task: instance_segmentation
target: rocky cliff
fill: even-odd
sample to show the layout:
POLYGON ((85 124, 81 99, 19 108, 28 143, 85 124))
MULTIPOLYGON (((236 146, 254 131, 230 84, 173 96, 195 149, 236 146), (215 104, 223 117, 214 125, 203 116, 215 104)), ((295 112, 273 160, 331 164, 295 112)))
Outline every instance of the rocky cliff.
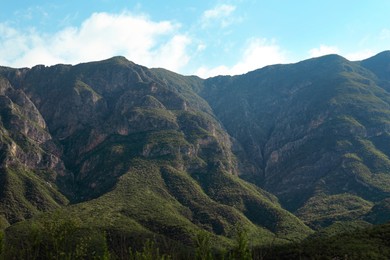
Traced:
MULTIPOLYGON (((288 65, 275 65, 237 76, 220 76, 203 80, 194 76, 184 76, 162 69, 150 69, 133 63, 120 56, 103 61, 75 65, 38 66, 22 69, 0 68, 0 105, 1 109, 0 176, 0 221, 2 227, 30 218, 39 212, 57 210, 64 216, 82 219, 83 225, 105 230, 110 234, 121 233, 120 237, 155 236, 192 246, 194 234, 203 231, 211 235, 216 244, 222 246, 231 243, 232 231, 238 224, 248 230, 253 243, 282 243, 300 240, 312 232, 303 222, 315 229, 331 225, 336 221, 361 220, 376 224, 388 221, 388 200, 390 193, 390 137, 389 51, 360 62, 351 62, 335 54, 288 65)), ((29 226, 31 222, 23 222, 8 229, 12 233, 29 226)), ((39 222, 57 215, 49 213, 31 220, 39 222)))
MULTIPOLYGON (((120 229, 128 235, 132 234, 157 235, 185 243, 192 243, 194 234, 202 230, 214 235, 217 243, 228 243, 233 228, 240 222, 258 241, 284 241, 301 239, 312 231, 300 220, 280 206, 276 197, 255 186, 239 179, 238 161, 233 151, 234 144, 206 101, 192 89, 203 86, 203 80, 195 77, 184 77, 165 70, 151 70, 128 61, 122 57, 115 57, 105 61, 76 65, 37 66, 30 69, 18 69, 2 68, 1 73, 5 86, 20 96, 17 100, 6 103, 11 111, 17 104, 20 120, 7 125, 7 115, 1 118, 6 129, 14 135, 22 136, 24 140, 3 150, 10 160, 17 160, 19 167, 30 173, 25 179, 29 183, 32 179, 43 180, 41 187, 32 183, 34 198, 43 190, 53 204, 41 200, 43 206, 37 210, 50 210, 70 202, 71 206, 61 209, 62 214, 76 218, 81 216, 85 225, 110 231, 120 229), (35 149, 27 147, 23 153, 11 152, 32 143, 35 149), (42 185, 50 187, 54 190, 48 196, 42 185)), ((16 218, 9 218, 7 204, 2 202, 3 218, 11 224, 36 213, 35 208, 26 210, 26 214, 18 214, 16 218)), ((7 167, 2 176, 9 179, 11 167, 7 167)), ((23 191, 20 199, 25 200, 29 196, 23 191)), ((19 201, 12 201, 11 207, 19 206, 19 201)), ((5 189, 15 190, 6 181, 5 189)), ((22 173, 15 171, 14 176, 20 177, 22 173)), ((11 95, 5 94, 4 99, 11 95)))
POLYGON ((389 52, 384 52, 370 59, 360 62, 351 62, 337 55, 331 55, 301 62, 296 64, 271 66, 239 76, 231 77, 217 77, 206 80, 204 89, 200 93, 208 102, 231 136, 239 142, 246 164, 241 172, 242 177, 264 188, 277 196, 284 206, 314 226, 319 225, 327 225, 336 220, 349 220, 364 216, 371 209, 372 205, 388 197, 390 192, 389 155, 389 107, 390 96, 388 92, 389 52))

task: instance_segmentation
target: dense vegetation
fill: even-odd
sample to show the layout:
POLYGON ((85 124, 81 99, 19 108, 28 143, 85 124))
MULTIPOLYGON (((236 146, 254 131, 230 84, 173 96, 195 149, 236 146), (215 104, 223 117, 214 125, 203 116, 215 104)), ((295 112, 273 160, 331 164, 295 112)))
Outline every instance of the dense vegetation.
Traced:
POLYGON ((390 224, 372 227, 360 228, 362 226, 337 223, 333 227, 325 229, 301 242, 281 245, 271 243, 260 246, 253 246, 252 241, 248 238, 246 230, 239 226, 234 229, 234 241, 230 246, 223 249, 215 249, 209 234, 202 232, 196 234, 193 239, 193 247, 187 247, 156 238, 128 241, 126 236, 112 231, 108 233, 96 230, 81 228, 79 219, 62 219, 57 216, 38 225, 34 225, 24 232, 20 232, 14 237, 8 237, 3 243, 1 232, 0 237, 1 246, 0 259, 132 259, 136 260, 175 259, 271 259, 390 259, 390 224))
MULTIPOLYGON (((353 220, 369 214, 373 205, 383 205, 390 194, 390 152, 389 148, 390 96, 388 90, 389 52, 385 52, 362 62, 351 62, 337 55, 332 55, 308 60, 295 64, 271 66, 242 75, 211 78, 206 80, 199 94, 206 99, 231 136, 237 140, 241 148, 238 154, 242 159, 242 178, 254 183, 277 196, 283 206, 296 214, 313 228, 324 227, 338 220, 353 220)), ((390 220, 389 215, 376 216, 383 221, 390 220)))
POLYGON ((0 254, 5 259, 190 259, 284 259, 385 258, 389 256, 389 225, 372 226, 390 221, 390 134, 389 53, 385 52, 363 62, 352 62, 335 55, 308 60, 296 64, 271 66, 238 76, 221 76, 204 80, 193 76, 187 77, 162 69, 147 69, 118 56, 104 61, 75 65, 37 66, 30 69, 0 68, 0 254))
POLYGON ((339 232, 333 235, 329 235, 320 234, 309 238, 300 243, 282 246, 257 248, 254 251, 264 252, 266 257, 264 259, 390 259, 390 225, 383 225, 364 229, 354 229, 356 230, 341 233, 339 232))

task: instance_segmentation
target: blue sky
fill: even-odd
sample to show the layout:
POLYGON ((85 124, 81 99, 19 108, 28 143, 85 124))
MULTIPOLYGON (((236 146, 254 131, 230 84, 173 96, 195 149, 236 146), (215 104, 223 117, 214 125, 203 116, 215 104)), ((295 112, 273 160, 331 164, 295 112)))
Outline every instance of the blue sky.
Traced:
POLYGON ((149 67, 163 67, 182 74, 194 74, 205 77, 223 74, 241 74, 270 64, 295 62, 312 57, 333 53, 339 54, 351 60, 360 60, 371 56, 381 51, 390 49, 390 1, 386 0, 357 1, 343 0, 316 1, 312 0, 279 0, 265 1, 259 0, 199 1, 180 1, 80 0, 55 1, 51 0, 14 0, 3 3, 0 12, 0 64, 5 66, 20 67, 29 67, 39 64, 51 65, 59 63, 73 64, 104 59, 114 56, 121 55, 136 63, 149 67))

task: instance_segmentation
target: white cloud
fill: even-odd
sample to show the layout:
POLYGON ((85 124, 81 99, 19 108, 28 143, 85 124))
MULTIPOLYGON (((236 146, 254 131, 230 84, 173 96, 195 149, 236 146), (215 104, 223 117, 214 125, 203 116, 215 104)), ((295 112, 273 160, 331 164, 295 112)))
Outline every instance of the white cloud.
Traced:
POLYGON ((314 48, 310 50, 309 49, 309 54, 311 58, 316 57, 318 57, 330 54, 339 54, 340 52, 340 51, 336 46, 320 45, 320 47, 318 48, 314 48))
POLYGON ((155 60, 153 62, 164 68, 169 69, 176 71, 184 65, 187 64, 190 58, 187 54, 186 50, 186 46, 190 44, 191 40, 187 36, 181 35, 176 35, 168 42, 159 48, 157 52, 153 56, 155 60))
POLYGON ((41 34, 35 30, 23 31, 18 31, 4 24, 0 24, 0 64, 14 67, 31 66, 38 64, 52 65, 58 63, 68 63, 73 64, 87 61, 104 59, 117 55, 122 55, 135 62, 150 67, 163 67, 176 71, 187 64, 189 57, 187 53, 187 47, 192 42, 188 36, 178 33, 179 25, 168 21, 155 22, 146 17, 125 12, 120 14, 96 13, 83 22, 80 27, 68 27, 54 34, 49 35, 41 34))
POLYGON ((201 21, 202 27, 206 27, 210 25, 214 22, 217 22, 221 27, 225 27, 229 25, 234 22, 235 19, 231 16, 234 11, 235 11, 236 7, 232 5, 228 5, 224 4, 223 5, 219 5, 215 7, 212 9, 207 10, 203 13, 201 21))
POLYGON ((324 55, 333 54, 337 54, 342 56, 349 60, 354 61, 362 60, 371 57, 376 54, 374 50, 368 49, 357 50, 352 52, 348 52, 344 50, 339 49, 337 46, 334 46, 320 45, 320 47, 309 50, 309 52, 310 58, 324 56, 324 55))
POLYGON ((256 38, 248 41, 245 50, 243 51, 241 59, 234 65, 230 67, 223 65, 212 68, 210 68, 203 66, 198 69, 195 74, 205 78, 218 75, 233 75, 242 74, 268 65, 280 63, 285 63, 288 61, 285 53, 274 41, 270 41, 263 39, 256 38))
POLYGON ((366 50, 362 50, 350 53, 345 54, 345 56, 343 56, 349 60, 354 61, 356 61, 363 60, 373 56, 376 54, 374 51, 367 49, 366 50))
POLYGON ((197 52, 201 52, 205 50, 207 47, 205 44, 201 43, 199 44, 198 44, 197 48, 197 52))

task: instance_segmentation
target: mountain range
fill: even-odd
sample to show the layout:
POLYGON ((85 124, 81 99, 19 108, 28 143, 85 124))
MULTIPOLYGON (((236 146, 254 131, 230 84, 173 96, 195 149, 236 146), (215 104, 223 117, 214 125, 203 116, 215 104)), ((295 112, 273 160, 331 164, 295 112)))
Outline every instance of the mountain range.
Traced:
POLYGON ((232 247, 237 228, 245 230, 252 245, 284 245, 298 242, 342 223, 366 228, 371 225, 384 224, 390 220, 390 50, 365 60, 352 62, 338 55, 329 55, 292 64, 274 65, 236 76, 220 76, 204 79, 194 76, 185 76, 160 68, 150 69, 136 64, 123 57, 75 65, 38 66, 17 69, 0 66, 0 229, 5 231, 7 247, 17 247, 32 227, 67 219, 77 220, 78 227, 101 231, 105 234, 110 249, 120 258, 120 251, 128 252, 128 248, 149 238, 153 238, 166 248, 179 246, 190 250, 195 247, 196 234, 207 234, 216 249, 232 247))

